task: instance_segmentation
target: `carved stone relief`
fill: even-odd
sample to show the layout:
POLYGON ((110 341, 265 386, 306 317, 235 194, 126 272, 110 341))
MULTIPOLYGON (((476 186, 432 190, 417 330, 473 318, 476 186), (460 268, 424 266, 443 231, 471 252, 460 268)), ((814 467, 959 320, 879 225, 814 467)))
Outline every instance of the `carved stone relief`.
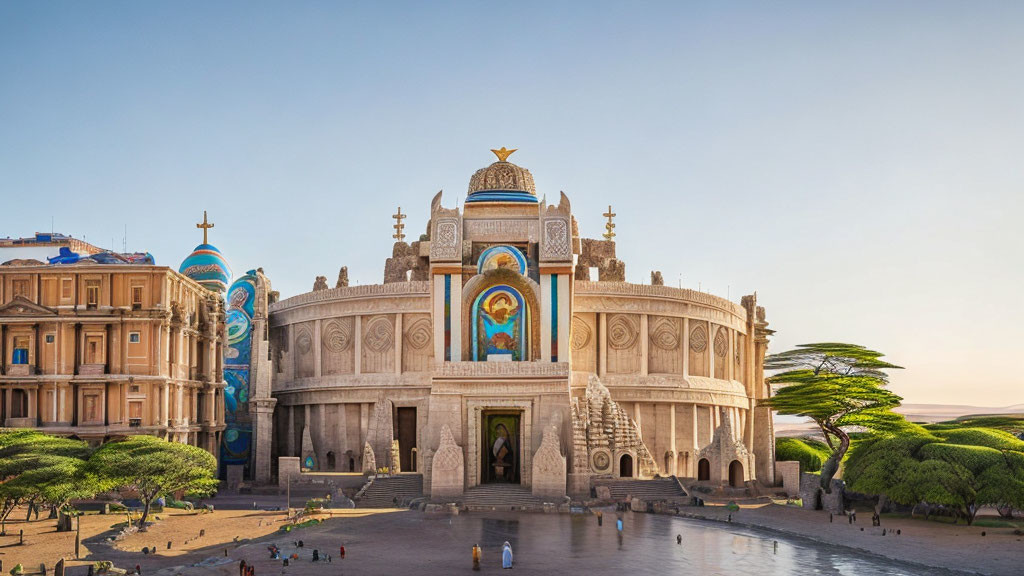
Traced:
POLYGON ((639 322, 635 317, 622 314, 609 315, 607 322, 608 332, 608 346, 613 349, 618 350, 624 350, 633 348, 637 341, 639 333, 639 322))
POLYGON ((568 223, 567 219, 548 219, 544 221, 544 234, 541 255, 541 260, 568 260, 572 257, 568 223))
POLYGON ((702 325, 698 325, 691 329, 690 336, 690 349, 694 352, 699 353, 703 353, 707 348, 708 341, 706 328, 702 325))

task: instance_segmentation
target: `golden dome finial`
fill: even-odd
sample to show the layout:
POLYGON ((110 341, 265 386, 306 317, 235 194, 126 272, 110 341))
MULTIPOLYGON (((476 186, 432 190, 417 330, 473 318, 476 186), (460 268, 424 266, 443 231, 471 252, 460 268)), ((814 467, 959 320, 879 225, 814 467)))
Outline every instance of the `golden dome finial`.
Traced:
POLYGON ((492 153, 494 153, 498 158, 500 162, 506 162, 508 157, 518 149, 512 149, 510 150, 503 146, 501 149, 491 149, 492 153))

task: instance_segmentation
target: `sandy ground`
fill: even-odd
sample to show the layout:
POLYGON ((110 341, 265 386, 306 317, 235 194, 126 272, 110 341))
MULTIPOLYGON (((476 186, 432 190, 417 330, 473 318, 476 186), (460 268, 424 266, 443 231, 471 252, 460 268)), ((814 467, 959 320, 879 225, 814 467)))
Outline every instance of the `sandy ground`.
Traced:
MULTIPOLYGON (((110 526, 124 520, 120 515, 89 515, 82 518, 83 560, 69 562, 71 576, 84 576, 88 562, 110 560, 123 569, 141 565, 145 574, 192 574, 208 576, 235 576, 239 558, 256 564, 258 575, 343 573, 372 574, 389 565, 389 558, 413 557, 437 564, 422 573, 446 573, 454 565, 464 565, 465 542, 450 542, 434 528, 417 539, 418 530, 438 523, 415 511, 343 510, 339 519, 288 534, 278 533, 285 514, 251 510, 218 510, 212 513, 168 511, 145 533, 136 534, 113 544, 104 539, 114 533, 110 526), (306 539, 305 555, 315 546, 335 557, 331 566, 302 562, 284 571, 279 561, 271 561, 265 547, 272 542, 287 548, 298 539, 306 539), (339 541, 349 546, 349 558, 340 565, 336 548, 339 541), (208 567, 165 570, 206 560, 208 567), (156 554, 142 555, 142 547, 157 547, 156 554)), ((762 531, 767 542, 775 534, 803 537, 817 542, 844 546, 900 561, 973 573, 997 575, 1024 574, 1024 537, 1014 535, 1011 529, 956 526, 920 520, 884 518, 882 528, 870 527, 870 514, 861 514, 854 526, 838 515, 829 523, 828 513, 778 505, 744 508, 732 514, 732 525, 762 531), (901 536, 890 534, 899 528, 901 536)), ((55 534, 53 520, 8 522, 8 536, 0 538, 0 555, 5 573, 17 562, 34 571, 43 561, 50 569, 59 557, 73 557, 74 533, 55 534), (25 529, 25 545, 17 546, 17 532, 25 529)), ((716 528, 723 528, 730 512, 722 507, 711 506, 700 508, 684 507, 682 515, 716 523, 716 528)), ((556 529, 559 518, 535 513, 529 521, 534 531, 556 529)), ((556 563, 571 567, 586 561, 561 559, 556 563)), ((491 558, 497 549, 486 551, 491 558)), ((23 511, 12 516, 24 518, 23 511)))
POLYGON ((0 537, 0 559, 3 563, 4 575, 16 564, 21 563, 28 570, 37 570, 43 562, 50 570, 59 558, 64 557, 68 566, 86 565, 88 561, 115 560, 115 565, 132 567, 144 559, 147 565, 171 566, 183 563, 186 559, 181 556, 195 552, 209 554, 211 549, 234 548, 234 539, 258 538, 276 531, 285 517, 283 512, 268 512, 249 510, 222 510, 206 513, 171 510, 153 516, 160 518, 144 533, 135 534, 112 546, 102 541, 104 537, 113 535, 112 526, 125 521, 125 514, 108 515, 88 514, 81 518, 82 561, 73 561, 75 532, 57 533, 55 529, 56 520, 44 519, 42 512, 38 521, 24 522, 25 509, 13 511, 11 517, 17 520, 7 522, 7 537, 0 537), (156 557, 141 554, 142 547, 156 547, 159 553, 156 557), (20 530, 24 530, 24 545, 18 545, 20 530), (171 550, 167 549, 167 541, 172 541, 171 550), (205 530, 205 535, 199 538, 200 530, 205 530))
POLYGON ((947 524, 919 519, 882 517, 882 527, 871 527, 871 512, 857 512, 857 524, 850 524, 847 516, 834 516, 830 522, 828 512, 804 510, 796 507, 779 505, 746 507, 735 513, 718 506, 684 508, 682 515, 725 523, 731 514, 732 522, 741 525, 799 536, 819 542, 845 546, 890 558, 922 565, 974 573, 997 575, 1024 575, 1024 536, 1015 535, 1012 529, 947 524), (901 535, 893 534, 898 529, 901 535))

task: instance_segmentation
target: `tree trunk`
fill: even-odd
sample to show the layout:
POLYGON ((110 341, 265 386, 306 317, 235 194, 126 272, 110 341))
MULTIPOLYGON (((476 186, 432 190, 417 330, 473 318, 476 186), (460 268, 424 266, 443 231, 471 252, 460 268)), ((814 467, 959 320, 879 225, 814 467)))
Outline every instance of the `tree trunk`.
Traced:
MULTIPOLYGON (((888 498, 886 494, 881 494, 878 498, 875 508, 875 513, 880 515, 888 503, 888 498)), ((913 516, 914 509, 916 509, 916 504, 911 512, 911 516, 913 516)))
POLYGON ((145 523, 147 519, 150 512, 151 505, 154 497, 149 497, 145 499, 143 513, 139 521, 139 531, 146 531, 145 523))
POLYGON ((841 462, 850 445, 850 437, 840 427, 830 425, 826 427, 828 431, 836 436, 841 440, 838 448, 834 450, 832 454, 822 467, 820 480, 821 486, 825 493, 831 494, 831 482, 838 470, 841 462))
POLYGON ((56 532, 68 532, 72 531, 72 516, 65 514, 62 509, 58 514, 57 521, 56 532))

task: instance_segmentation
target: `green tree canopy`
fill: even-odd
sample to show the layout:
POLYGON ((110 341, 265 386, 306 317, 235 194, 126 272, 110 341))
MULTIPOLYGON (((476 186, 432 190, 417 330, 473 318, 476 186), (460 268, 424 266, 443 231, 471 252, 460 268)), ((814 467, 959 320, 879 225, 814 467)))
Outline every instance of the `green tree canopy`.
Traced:
POLYGON ((89 446, 81 440, 52 436, 33 430, 2 430, 0 434, 0 497, 3 501, 3 507, 0 511, 0 520, 5 520, 16 506, 24 504, 49 504, 61 510, 71 499, 91 497, 96 491, 96 483, 86 470, 86 460, 92 452, 89 446))
POLYGON ((850 435, 844 428, 857 427, 880 433, 891 433, 913 427, 900 415, 891 410, 900 404, 902 398, 887 390, 888 376, 884 370, 901 368, 880 359, 884 354, 858 345, 841 343, 800 344, 795 349, 770 356, 765 360, 765 369, 778 372, 767 379, 768 384, 782 386, 775 395, 761 401, 760 405, 769 407, 781 414, 807 417, 814 421, 822 433, 832 454, 821 468, 821 484, 826 493, 831 491, 831 481, 850 446, 850 435))
POLYGON ((144 505, 140 526, 144 528, 153 501, 158 495, 183 491, 202 493, 212 493, 217 489, 216 460, 210 453, 198 447, 167 441, 150 436, 133 436, 126 439, 105 444, 92 455, 89 462, 89 468, 107 489, 129 489, 137 491, 144 505))
POLYGON ((852 490, 873 494, 884 494, 895 502, 907 505, 927 504, 943 506, 951 509, 971 523, 980 507, 988 505, 1004 508, 1024 508, 1024 442, 1005 432, 979 428, 956 429, 869 439, 852 453, 846 464, 844 478, 852 490))

